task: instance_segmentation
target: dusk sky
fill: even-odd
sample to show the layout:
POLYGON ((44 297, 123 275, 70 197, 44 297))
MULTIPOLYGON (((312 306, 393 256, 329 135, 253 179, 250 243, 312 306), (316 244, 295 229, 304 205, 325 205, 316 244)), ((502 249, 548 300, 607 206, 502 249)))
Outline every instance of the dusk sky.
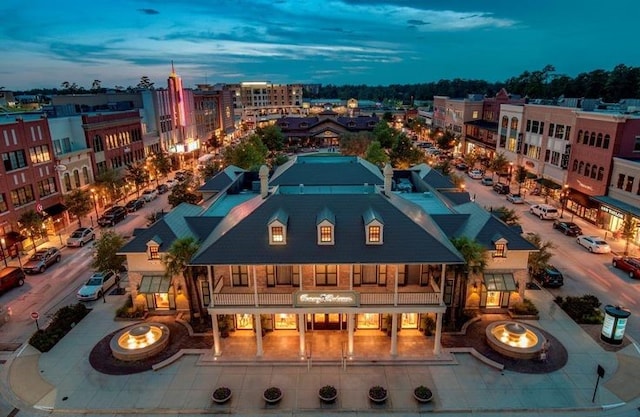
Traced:
POLYGON ((410 84, 457 78, 499 81, 552 64, 558 73, 572 76, 597 69, 611 70, 617 63, 640 67, 640 54, 637 50, 637 18, 640 12, 640 1, 632 0, 606 2, 590 0, 487 1, 365 0, 182 0, 178 1, 100 0, 85 1, 1 0, 0 13, 4 18, 0 28, 0 86, 10 90, 59 87, 64 80, 90 89, 93 80, 100 80, 103 87, 135 86, 144 74, 158 87, 165 87, 172 59, 185 87, 193 87, 198 83, 232 83, 244 81, 268 81, 275 83, 364 84, 371 85, 410 84))

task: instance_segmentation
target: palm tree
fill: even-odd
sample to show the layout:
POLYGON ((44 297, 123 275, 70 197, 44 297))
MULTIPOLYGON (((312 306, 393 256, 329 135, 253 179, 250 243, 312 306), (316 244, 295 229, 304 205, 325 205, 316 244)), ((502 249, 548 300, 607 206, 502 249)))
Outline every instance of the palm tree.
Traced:
POLYGON ((181 273, 185 282, 186 290, 189 300, 189 307, 192 317, 194 310, 193 306, 196 301, 200 317, 202 318, 203 308, 200 297, 194 284, 192 273, 189 263, 199 248, 199 244, 195 238, 189 236, 177 239, 174 241, 162 259, 165 269, 165 276, 170 278, 181 273))
POLYGON ((550 250, 554 248, 553 243, 549 241, 543 242, 539 234, 535 233, 530 233, 525 238, 539 249, 537 252, 530 252, 528 260, 528 268, 531 276, 541 271, 546 266, 553 255, 550 250))
POLYGON ((456 276, 452 306, 450 310, 450 323, 455 325, 457 318, 461 316, 465 307, 467 283, 471 274, 478 274, 483 272, 487 264, 487 251, 479 242, 466 236, 462 236, 451 239, 452 244, 460 253, 465 261, 465 264, 455 267, 456 276))

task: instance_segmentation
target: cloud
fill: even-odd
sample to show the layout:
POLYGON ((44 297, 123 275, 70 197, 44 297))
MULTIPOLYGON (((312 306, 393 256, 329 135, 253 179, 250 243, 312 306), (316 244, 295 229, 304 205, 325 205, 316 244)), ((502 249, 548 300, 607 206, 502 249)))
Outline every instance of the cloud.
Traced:
POLYGON ((144 8, 140 9, 136 9, 140 12, 144 14, 151 15, 156 15, 160 13, 160 12, 154 9, 147 8, 144 8))
POLYGON ((411 19, 406 22, 410 25, 419 26, 423 25, 427 25, 431 24, 430 22, 426 22, 422 20, 411 19))

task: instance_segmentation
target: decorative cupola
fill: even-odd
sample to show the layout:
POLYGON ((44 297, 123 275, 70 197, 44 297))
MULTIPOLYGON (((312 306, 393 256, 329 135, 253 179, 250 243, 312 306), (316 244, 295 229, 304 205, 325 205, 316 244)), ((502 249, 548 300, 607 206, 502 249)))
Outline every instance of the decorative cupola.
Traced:
POLYGON ((268 178, 269 170, 267 166, 266 165, 262 165, 259 170, 260 188, 260 193, 262 198, 266 198, 268 194, 268 178))
POLYGON ((497 234, 492 237, 492 242, 494 246, 494 250, 492 256, 494 258, 507 258, 507 246, 508 242, 501 234, 497 234))
POLYGON ((162 239, 157 235, 155 235, 152 239, 147 242, 147 249, 148 259, 151 260, 160 260, 160 254, 159 249, 162 243, 162 239))
POLYGON ((281 209, 279 209, 269 220, 268 224, 269 244, 272 245, 286 245, 287 241, 287 236, 288 214, 281 209))
POLYGON ((384 181, 384 191, 385 195, 390 195, 391 193, 392 186, 393 170, 390 164, 388 162, 383 169, 384 181))
POLYGON ((365 243, 368 245, 382 245, 383 241, 384 223, 381 216, 377 212, 370 207, 362 216, 363 220, 363 224, 365 229, 365 243))
POLYGON ((317 245, 335 245, 335 227, 336 223, 335 216, 329 209, 325 207, 321 212, 319 212, 316 218, 317 232, 317 245))

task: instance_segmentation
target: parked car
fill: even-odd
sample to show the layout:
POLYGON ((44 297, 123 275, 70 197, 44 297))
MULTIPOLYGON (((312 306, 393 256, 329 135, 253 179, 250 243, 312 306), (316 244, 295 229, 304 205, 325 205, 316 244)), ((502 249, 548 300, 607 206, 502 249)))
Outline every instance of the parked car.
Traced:
POLYGON ((614 257, 612 261, 613 267, 620 269, 628 273, 629 277, 636 279, 640 279, 640 258, 628 257, 624 256, 622 257, 614 257))
POLYGON ((483 177, 481 180, 481 184, 485 186, 493 186, 494 184, 494 182, 492 178, 490 177, 483 177))
POLYGON ((554 219, 558 218, 558 212, 556 208, 548 204, 535 204, 530 207, 530 212, 534 215, 538 217, 542 220, 549 219, 554 219))
POLYGON ((93 228, 89 227, 82 227, 77 229, 73 232, 71 234, 67 240, 66 245, 69 247, 82 247, 87 243, 95 239, 95 232, 93 228))
POLYGON ((466 163, 459 163, 455 165, 456 169, 462 171, 467 171, 469 167, 468 166, 466 163))
POLYGON ((577 236, 582 235, 582 231, 580 227, 576 224, 572 222, 557 220, 555 220, 553 224, 553 228, 559 231, 568 236, 572 236, 576 237, 577 236))
POLYGON ((79 301, 86 301, 99 299, 109 288, 119 282, 119 276, 113 271, 108 271, 104 272, 95 272, 83 286, 77 292, 76 296, 79 301))
POLYGON ((524 200, 520 194, 516 194, 510 193, 506 195, 506 200, 512 203, 513 204, 524 204, 524 200))
POLYGON ((473 179, 482 179, 484 176, 482 171, 478 169, 473 169, 469 171, 468 172, 468 176, 473 179))
POLYGON ((165 184, 161 184, 156 187, 156 189, 157 193, 161 195, 169 191, 169 187, 165 184))
POLYGON ((171 189, 177 185, 178 183, 179 185, 179 181, 175 179, 171 179, 167 181, 166 184, 169 189, 171 189))
POLYGON ((137 199, 133 199, 126 203, 125 207, 127 212, 129 213, 134 212, 144 207, 145 203, 144 197, 143 199, 142 197, 137 199))
POLYGON ((510 186, 506 184, 499 183, 495 183, 493 187, 493 190, 499 194, 506 194, 510 193, 510 186))
POLYGON ((98 220, 98 224, 102 227, 106 227, 110 226, 112 227, 119 222, 125 219, 127 215, 127 210, 122 206, 114 206, 104 212, 102 216, 98 220))
POLYGON ((158 196, 158 191, 155 189, 147 189, 143 191, 141 198, 144 198, 145 202, 149 202, 157 198, 158 196))
POLYGON ((40 273, 44 272, 47 268, 55 263, 60 262, 61 258, 61 254, 59 250, 54 247, 38 249, 23 266, 23 271, 28 274, 40 273))
POLYGON ((552 287, 557 288, 563 286, 563 276, 561 272, 556 268, 552 265, 547 265, 536 273, 532 273, 532 277, 537 281, 544 287, 552 287))
POLYGON ((24 285, 25 277, 23 270, 17 267, 6 267, 0 271, 0 294, 5 292, 13 288, 18 287, 24 285))
POLYGON ((591 236, 581 235, 577 237, 577 243, 582 246, 589 250, 589 252, 594 253, 606 254, 611 252, 611 249, 608 243, 602 239, 596 236, 591 236))

